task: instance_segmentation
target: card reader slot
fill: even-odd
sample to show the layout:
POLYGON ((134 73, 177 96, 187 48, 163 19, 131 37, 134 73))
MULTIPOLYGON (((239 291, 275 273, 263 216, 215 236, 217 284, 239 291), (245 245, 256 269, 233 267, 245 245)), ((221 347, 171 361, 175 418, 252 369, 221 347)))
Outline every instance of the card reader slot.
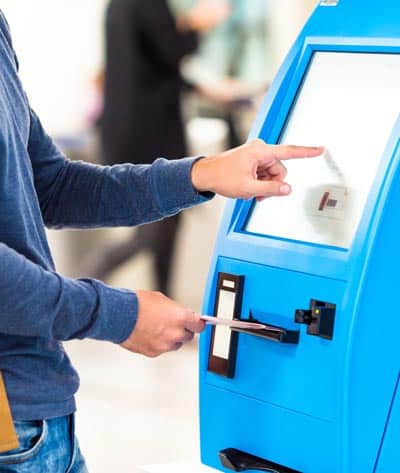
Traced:
POLYGON ((287 467, 261 458, 233 448, 228 448, 219 452, 219 456, 221 463, 224 467, 237 472, 250 471, 248 470, 256 471, 260 471, 272 473, 301 473, 300 471, 291 469, 287 467))

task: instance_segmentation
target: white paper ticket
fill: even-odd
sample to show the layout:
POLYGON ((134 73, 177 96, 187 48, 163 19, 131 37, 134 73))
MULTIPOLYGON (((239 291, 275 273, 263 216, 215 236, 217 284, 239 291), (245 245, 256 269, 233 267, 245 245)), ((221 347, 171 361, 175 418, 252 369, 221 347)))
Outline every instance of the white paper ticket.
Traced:
POLYGON ((274 331, 280 331, 276 327, 272 327, 264 324, 258 323, 241 321, 232 319, 225 319, 225 318, 202 315, 201 319, 210 325, 223 325, 228 326, 232 328, 243 329, 247 329, 260 330, 264 329, 274 331))

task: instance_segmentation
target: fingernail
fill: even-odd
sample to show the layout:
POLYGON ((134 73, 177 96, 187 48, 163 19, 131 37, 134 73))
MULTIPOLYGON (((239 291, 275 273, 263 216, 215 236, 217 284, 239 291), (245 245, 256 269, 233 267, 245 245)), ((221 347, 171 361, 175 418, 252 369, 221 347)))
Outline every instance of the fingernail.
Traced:
POLYGON ((291 187, 289 185, 285 184, 285 185, 280 186, 280 193, 285 195, 290 194, 291 190, 291 187))

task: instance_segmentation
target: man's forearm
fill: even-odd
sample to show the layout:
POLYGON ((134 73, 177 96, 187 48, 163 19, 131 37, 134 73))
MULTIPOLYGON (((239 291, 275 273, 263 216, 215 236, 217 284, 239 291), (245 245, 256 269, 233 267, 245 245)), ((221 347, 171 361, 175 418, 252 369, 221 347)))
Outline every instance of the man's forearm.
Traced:
POLYGON ((31 129, 28 149, 32 164, 36 190, 45 224, 52 227, 90 228, 108 226, 132 226, 160 219, 166 216, 176 213, 180 210, 205 201, 211 195, 201 195, 193 187, 191 180, 191 170, 195 159, 189 158, 172 161, 160 159, 151 165, 119 165, 110 167, 98 166, 86 163, 67 160, 46 133, 35 113, 31 110, 31 129))
POLYGON ((151 165, 118 165, 110 167, 96 166, 80 162, 69 162, 59 179, 54 184, 53 194, 42 210, 46 224, 51 227, 91 228, 109 226, 132 226, 157 220, 176 213, 183 209, 206 201, 211 195, 199 194, 193 187, 191 180, 191 169, 195 159, 187 158, 174 161, 159 159, 151 165))
POLYGON ((0 242, 0 259, 1 263, 0 282, 0 333, 10 335, 38 337, 60 340, 67 340, 77 338, 91 338, 119 343, 125 340, 133 330, 136 320, 138 307, 136 295, 130 291, 110 288, 96 280, 76 280, 64 278, 57 274, 44 269, 0 242))

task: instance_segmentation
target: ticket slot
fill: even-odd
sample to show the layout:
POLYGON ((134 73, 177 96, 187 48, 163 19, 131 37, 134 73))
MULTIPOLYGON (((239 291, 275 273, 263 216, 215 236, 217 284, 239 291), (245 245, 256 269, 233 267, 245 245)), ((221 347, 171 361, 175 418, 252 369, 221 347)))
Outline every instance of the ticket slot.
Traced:
POLYGON ((233 448, 229 448, 219 452, 219 457, 222 465, 226 468, 236 472, 253 471, 260 471, 272 473, 301 473, 300 471, 292 469, 247 453, 233 448))
MULTIPOLYGON (((238 337, 238 333, 233 331, 227 326, 214 326, 212 329, 211 341, 208 364, 208 371, 230 378, 234 377, 237 349, 238 337)), ((217 290, 213 314, 215 317, 232 320, 233 319, 240 319, 244 277, 242 276, 225 273, 218 273, 218 279, 217 290)))

